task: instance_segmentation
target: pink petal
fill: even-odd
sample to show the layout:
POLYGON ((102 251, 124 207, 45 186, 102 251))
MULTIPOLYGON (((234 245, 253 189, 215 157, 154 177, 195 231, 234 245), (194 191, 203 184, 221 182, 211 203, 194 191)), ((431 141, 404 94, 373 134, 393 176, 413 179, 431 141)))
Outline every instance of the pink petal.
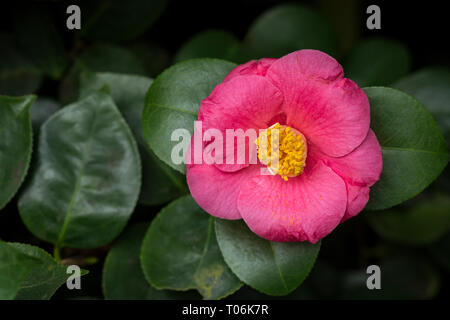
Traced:
POLYGON ((247 181, 253 176, 259 173, 260 166, 256 165, 249 166, 249 167, 233 173, 224 172, 216 168, 214 165, 201 164, 199 165, 191 165, 187 167, 187 172, 186 177, 188 186, 192 196, 200 207, 213 216, 230 220, 242 218, 237 207, 237 199, 241 185, 247 181))
POLYGON ((263 58, 259 60, 252 60, 246 63, 240 65, 235 68, 225 77, 224 81, 227 81, 237 76, 246 75, 256 75, 265 76, 267 71, 267 70, 276 59, 270 58, 263 58))
POLYGON ((345 184, 341 178, 320 161, 312 169, 295 178, 290 178, 287 182, 276 176, 257 175, 241 186, 241 190, 238 199, 238 208, 244 220, 253 232, 270 241, 302 241, 306 240, 314 243, 329 234, 340 222, 346 209, 347 198, 345 184))
MULTIPOLYGON (((255 75, 239 76, 222 83, 215 87, 210 96, 203 100, 199 112, 199 120, 202 121, 203 131, 213 128, 220 130, 223 134, 223 140, 224 150, 228 151, 227 146, 226 129, 242 129, 244 133, 249 129, 253 129, 254 134, 252 139, 248 138, 240 141, 247 144, 247 148, 237 141, 233 143, 231 140, 228 146, 233 146, 235 159, 237 155, 236 149, 240 147, 248 153, 249 151, 249 146, 254 147, 254 141, 258 135, 258 130, 267 128, 270 121, 280 111, 283 100, 281 93, 272 83, 263 77, 255 75)), ((235 171, 248 165, 251 154, 245 154, 246 161, 246 165, 227 165, 224 153, 223 164, 217 166, 222 170, 227 171, 235 171)))
POLYGON ((338 158, 330 157, 322 153, 313 146, 310 147, 308 157, 317 161, 321 160, 344 180, 347 186, 348 196, 348 201, 346 213, 343 220, 345 220, 358 214, 365 206, 369 199, 369 187, 376 183, 380 177, 382 169, 382 151, 377 139, 373 131, 369 128, 369 133, 361 145, 348 155, 338 158))
POLYGON ((287 124, 302 132, 310 142, 318 147, 322 152, 334 157, 344 156, 354 150, 365 138, 369 129, 370 117, 369 102, 364 92, 353 81, 343 78, 342 68, 336 60, 322 52, 314 50, 301 50, 285 56, 275 61, 267 71, 266 78, 270 79, 283 93, 285 99, 283 109, 287 117, 287 124))

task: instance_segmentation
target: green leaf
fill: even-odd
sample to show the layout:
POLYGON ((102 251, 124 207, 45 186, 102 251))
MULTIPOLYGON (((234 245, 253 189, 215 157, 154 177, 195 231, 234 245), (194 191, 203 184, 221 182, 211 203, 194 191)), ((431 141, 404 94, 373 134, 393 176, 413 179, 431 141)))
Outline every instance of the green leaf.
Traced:
POLYGON ((85 3, 86 7, 83 11, 86 15, 86 22, 81 31, 82 35, 90 40, 113 41, 122 41, 134 39, 141 34, 157 20, 167 6, 167 0, 128 0, 124 6, 123 2, 112 0, 104 0, 95 2, 89 1, 85 3))
POLYGON ((103 44, 96 44, 89 47, 85 50, 76 58, 74 63, 65 79, 62 82, 60 88, 60 99, 63 104, 75 101, 79 95, 79 88, 80 74, 83 72, 110 72, 128 74, 145 75, 145 68, 141 61, 131 52, 118 46, 103 44))
POLYGON ((102 88, 107 85, 113 99, 133 132, 139 147, 142 161, 143 171, 143 183, 140 196, 140 202, 149 205, 156 205, 165 203, 188 192, 184 176, 169 167, 156 157, 146 144, 142 131, 142 122, 141 118, 145 102, 145 95, 153 81, 152 79, 140 76, 106 73, 86 73, 81 75, 81 89, 80 96, 84 97, 102 88))
POLYGON ((14 19, 14 27, 17 39, 23 51, 40 70, 45 74, 55 79, 60 78, 68 63, 63 45, 62 40, 56 28, 47 12, 40 6, 32 6, 26 10, 22 10, 14 19))
POLYGON ((148 144, 157 156, 168 165, 182 173, 185 173, 185 164, 174 164, 171 159, 172 148, 180 142, 171 140, 172 131, 181 128, 187 129, 192 136, 194 126, 201 101, 209 95, 214 87, 222 81, 225 77, 236 65, 230 62, 214 59, 197 59, 179 63, 169 68, 165 71, 154 81, 147 94, 146 104, 143 115, 143 127, 144 135, 148 144))
POLYGON ((374 289, 370 291, 367 287, 367 281, 370 274, 366 274, 366 270, 352 271, 341 277, 342 285, 342 292, 341 299, 360 300, 398 300, 402 299, 406 300, 427 299, 431 299, 436 296, 439 291, 440 276, 436 269, 426 260, 420 257, 407 254, 397 254, 396 256, 388 257, 381 261, 380 265, 381 275, 381 290, 374 289))
MULTIPOLYGON (((66 267, 60 265, 46 252, 40 248, 24 244, 16 243, 7 243, 0 240, 0 299, 16 299, 39 300, 49 299, 62 284, 66 283, 69 276, 66 271, 66 267)), ((85 275, 88 271, 82 270, 80 275, 85 275)))
POLYGON ((423 245, 431 243, 443 236, 450 228, 450 197, 443 194, 433 196, 433 198, 426 198, 405 208, 395 208, 383 211, 378 211, 370 212, 367 216, 372 227, 380 236, 389 240, 405 244, 416 245, 423 245))
POLYGON ((148 228, 148 223, 140 223, 127 228, 121 237, 114 244, 110 250, 106 259, 103 271, 103 290, 105 298, 109 300, 156 300, 179 299, 198 299, 198 295, 195 291, 191 292, 181 292, 166 290, 158 290, 149 285, 144 276, 140 263, 140 254, 142 241, 148 228))
POLYGON ((30 111, 30 116, 34 134, 37 135, 41 126, 49 117, 60 109, 60 106, 58 102, 51 98, 45 97, 38 97, 30 111))
POLYGON ((41 84, 42 80, 42 74, 36 67, 22 52, 17 46, 12 37, 0 35, 0 94, 6 95, 17 96, 33 93, 37 91, 41 84))
POLYGON ((215 58, 233 61, 235 56, 239 49, 239 41, 234 35, 226 31, 220 30, 210 29, 197 34, 186 42, 175 55, 175 62, 197 58, 215 58))
POLYGON ((241 283, 228 268, 221 254, 216 240, 214 228, 214 218, 199 208, 191 196, 186 196, 173 202, 163 209, 153 221, 144 239, 141 254, 142 268, 147 279, 155 288, 179 290, 197 289, 205 299, 220 299, 234 292, 241 287, 241 283))
MULTIPOLYGON (((46 252, 40 248, 24 244, 14 243, 9 244, 25 255, 38 259, 39 263, 38 266, 31 271, 23 283, 15 299, 26 300, 46 300, 50 299, 59 287, 67 282, 68 277, 71 275, 67 273, 67 267, 59 264, 46 252)), ((81 269, 81 276, 86 275, 88 271, 81 269)))
POLYGON ((11 199, 15 194, 22 183, 27 172, 31 158, 32 148, 32 129, 30 117, 30 109, 36 97, 31 95, 22 97, 12 97, 0 96, 0 197, 0 209, 2 209, 11 199))
POLYGON ((370 87, 364 89, 369 99, 371 107, 371 127, 375 133, 382 148, 383 156, 383 169, 380 180, 371 188, 370 197, 367 209, 376 210, 389 208, 413 197, 425 189, 440 174, 447 164, 449 157, 447 145, 438 126, 424 105, 412 97, 400 91, 394 89, 381 87, 370 87))
POLYGON ((38 260, 23 253, 6 242, 0 241, 0 300, 7 300, 14 299, 21 286, 31 271, 39 265, 39 261, 38 260))
POLYGON ((377 37, 363 41, 358 44, 344 61, 344 68, 346 76, 356 82, 360 87, 369 86, 386 86, 390 85, 395 81, 409 72, 411 65, 411 55, 406 46, 400 42, 386 38, 377 37))
POLYGON ((394 87, 407 93, 413 96, 425 105, 429 110, 439 125, 449 144, 450 142, 450 70, 442 67, 437 67, 433 68, 426 68, 406 76, 393 84, 394 87))
POLYGON ((30 231, 39 238, 56 244, 56 247, 93 248, 105 245, 116 237, 124 227, 136 204, 141 182, 141 175, 139 153, 131 132, 110 97, 104 93, 98 92, 60 110, 45 122, 41 129, 39 144, 38 164, 30 183, 19 200, 19 210, 22 220, 30 231))
POLYGON ((338 53, 338 44, 337 37, 333 28, 323 17, 310 8, 294 4, 284 4, 270 9, 257 18, 250 28, 244 40, 244 46, 253 54, 254 58, 260 58, 267 57, 278 58, 291 52, 302 49, 315 49, 323 51, 334 56, 338 53))
POLYGON ((314 245, 307 242, 271 242, 261 238, 254 234, 245 224, 242 220, 235 221, 229 220, 216 219, 215 227, 220 248, 226 262, 231 269, 244 283, 263 293, 276 296, 287 295, 298 287, 308 275, 314 264, 320 248, 320 242, 314 245))

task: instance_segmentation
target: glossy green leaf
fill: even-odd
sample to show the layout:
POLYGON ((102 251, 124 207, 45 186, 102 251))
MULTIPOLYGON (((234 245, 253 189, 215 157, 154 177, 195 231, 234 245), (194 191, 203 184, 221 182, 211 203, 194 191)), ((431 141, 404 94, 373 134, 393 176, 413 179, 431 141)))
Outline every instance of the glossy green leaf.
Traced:
POLYGON ((444 134, 449 144, 450 142, 450 70, 447 68, 426 68, 406 76, 393 84, 394 87, 407 93, 413 96, 425 105, 429 110, 439 125, 444 134))
POLYGON ((371 108, 371 127, 375 133, 382 148, 383 156, 383 169, 380 180, 371 188, 370 199, 367 208, 373 210, 386 209, 409 199, 421 192, 440 174, 448 162, 449 156, 447 145, 438 126, 431 115, 421 103, 412 97, 400 91, 394 89, 381 87, 369 87, 364 89, 369 99, 371 108))
POLYGON ((167 4, 167 0, 128 0, 125 6, 122 1, 108 0, 102 1, 89 1, 84 3, 85 5, 82 10, 86 15, 86 21, 84 26, 81 30, 82 35, 90 40, 113 41, 123 41, 132 39, 137 37, 153 24, 157 20, 164 10, 167 4))
POLYGON ((127 75, 108 73, 88 73, 81 76, 81 88, 80 97, 86 96, 93 92, 102 88, 106 85, 109 89, 112 97, 131 129, 139 146, 142 161, 143 173, 143 183, 140 196, 140 202, 149 205, 156 205, 165 203, 188 192, 184 176, 169 167, 156 157, 146 144, 142 131, 142 114, 145 102, 145 96, 153 80, 142 76, 127 75))
POLYGON ((254 234, 245 224, 242 220, 228 220, 216 219, 215 228, 220 249, 226 262, 233 272, 246 284, 263 293, 276 296, 287 295, 298 287, 308 275, 314 264, 320 248, 320 242, 314 245, 307 242, 271 242, 261 238, 254 234))
POLYGON ((398 79, 406 74, 410 70, 411 64, 411 55, 405 45, 397 41, 386 38, 373 38, 361 42, 357 45, 345 60, 343 65, 346 76, 354 81, 361 87, 368 86, 388 86, 398 79))
POLYGON ((65 52, 62 40, 48 13, 40 6, 32 6, 27 10, 23 10, 14 18, 14 27, 17 38, 22 50, 43 73, 57 80, 62 74, 68 63, 65 52))
POLYGON ((421 201, 414 201, 411 205, 404 208, 395 208, 383 211, 378 211, 370 212, 367 216, 372 227, 382 237, 395 242, 414 245, 424 245, 434 242, 450 230, 450 196, 443 194, 437 195, 430 198, 426 198, 421 201))
POLYGON ((60 99, 63 104, 74 101, 79 97, 80 74, 83 72, 110 72, 126 74, 145 75, 145 68, 141 61, 131 52, 124 48, 112 45, 102 44, 96 44, 89 47, 80 54, 76 59, 68 74, 61 83, 60 90, 60 99))
POLYGON ((38 260, 23 253, 6 242, 0 241, 0 300, 9 300, 14 299, 23 283, 31 271, 39 265, 39 261, 38 260))
POLYGON ((38 97, 35 102, 30 112, 31 121, 33 129, 34 135, 38 134, 40 128, 43 123, 52 115, 60 109, 60 104, 52 98, 44 97, 38 97))
MULTIPOLYGON (((41 249, 30 245, 15 243, 11 243, 10 246, 12 246, 24 254, 37 259, 39 263, 27 276, 16 296, 15 299, 26 300, 47 300, 51 298, 58 288, 66 283, 70 274, 67 273, 67 267, 59 264, 48 253, 41 249)), ((81 269, 81 276, 82 276, 88 273, 86 270, 81 269)))
POLYGON ((143 241, 141 256, 142 267, 145 275, 150 284, 157 288, 178 290, 197 289, 205 299, 217 299, 225 297, 240 288, 241 283, 228 268, 221 254, 216 240, 214 228, 214 218, 199 208, 191 196, 186 196, 173 202, 161 211, 153 221, 143 241))
POLYGON ((183 128, 189 131, 192 136, 194 126, 201 101, 209 95, 214 87, 222 81, 225 77, 236 65, 230 62, 214 59, 196 59, 176 64, 165 71, 154 81, 147 94, 146 104, 143 115, 143 127, 144 135, 148 144, 157 156, 168 165, 184 174, 185 172, 185 164, 173 164, 171 157, 172 148, 181 142, 179 141, 171 141, 172 132, 177 129, 183 128))
POLYGON ((139 154, 136 144, 131 132, 111 98, 106 93, 98 92, 60 110, 45 122, 40 131, 38 164, 30 183, 19 200, 19 210, 22 220, 30 231, 39 238, 54 243, 56 247, 93 248, 107 244, 119 234, 127 222, 136 204, 141 182, 141 174, 139 154))
POLYGON ((189 39, 178 51, 175 56, 175 62, 197 58, 215 58, 233 61, 233 60, 239 49, 239 41, 234 35, 226 31, 211 29, 202 32, 189 39))
POLYGON ((341 277, 342 285, 342 289, 341 299, 360 300, 392 300, 409 299, 413 300, 422 299, 431 299, 436 296, 439 290, 440 276, 436 269, 426 260, 418 256, 400 254, 393 257, 388 257, 380 262, 381 279, 381 290, 374 289, 370 291, 367 287, 367 281, 370 274, 366 274, 366 270, 351 271, 341 277))
POLYGON ((194 291, 182 292, 167 290, 157 290, 148 284, 141 268, 140 259, 140 253, 143 238, 148 228, 148 223, 141 223, 129 227, 111 248, 105 261, 102 280, 103 284, 103 290, 105 298, 111 300, 157 300, 180 299, 198 299, 199 295, 194 291))
MULTIPOLYGON (((17 243, 7 243, 0 240, 0 299, 13 299, 42 300, 49 299, 61 285, 65 284, 69 276, 66 271, 66 267, 59 264, 46 252, 40 248, 29 245, 17 243)), ((85 275, 88 271, 82 270, 81 275, 85 275)))
POLYGON ((333 28, 326 20, 315 11, 307 7, 295 4, 284 4, 270 9, 257 18, 250 28, 244 40, 245 47, 252 53, 254 58, 260 58, 267 57, 278 58, 291 52, 302 49, 315 49, 323 51, 336 57, 338 44, 337 37, 333 28))
POLYGON ((2 35, 0 35, 0 94, 5 95, 17 96, 35 93, 41 85, 42 79, 42 75, 38 68, 26 57, 14 41, 13 37, 2 35))
POLYGON ((30 117, 30 109, 36 98, 35 96, 13 97, 0 96, 0 191, 0 209, 2 209, 11 199, 15 194, 22 183, 28 169, 31 157, 32 149, 32 129, 30 117))

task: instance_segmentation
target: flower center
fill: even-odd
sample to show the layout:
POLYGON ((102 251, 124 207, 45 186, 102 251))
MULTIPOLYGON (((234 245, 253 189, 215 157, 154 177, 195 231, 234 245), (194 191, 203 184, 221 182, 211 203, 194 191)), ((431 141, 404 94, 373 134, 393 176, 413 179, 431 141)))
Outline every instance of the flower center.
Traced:
POLYGON ((270 127, 261 131, 255 142, 257 146, 258 157, 261 162, 267 166, 270 173, 274 175, 279 174, 287 182, 288 178, 300 175, 304 170, 307 154, 307 147, 306 140, 302 133, 292 127, 281 125, 277 123, 270 127))

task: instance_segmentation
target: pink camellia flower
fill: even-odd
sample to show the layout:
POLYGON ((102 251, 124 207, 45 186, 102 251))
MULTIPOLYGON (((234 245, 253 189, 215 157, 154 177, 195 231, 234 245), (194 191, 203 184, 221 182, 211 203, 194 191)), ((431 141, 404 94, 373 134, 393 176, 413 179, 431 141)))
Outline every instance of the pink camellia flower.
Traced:
MULTIPOLYGON (((224 133, 228 129, 253 129, 259 132, 255 146, 258 150, 258 161, 253 165, 247 154, 244 163, 239 164, 213 163, 187 164, 187 182, 193 197, 200 206, 211 215, 225 219, 242 219, 254 233, 270 241, 308 241, 314 243, 327 235, 340 223, 358 214, 365 206, 369 198, 369 188, 379 179, 382 168, 382 154, 377 138, 370 128, 370 105, 365 93, 351 80, 344 78, 343 69, 337 61, 323 52, 312 50, 300 50, 278 59, 263 59, 246 63, 235 68, 212 92, 201 104, 198 120, 202 122, 203 132, 211 127, 224 133), (278 128, 279 158, 278 168, 272 165, 267 143, 273 143, 271 132, 278 128), (261 174, 261 168, 267 168, 271 174, 261 174)), ((202 149, 206 150, 208 143, 202 143, 202 149)))

